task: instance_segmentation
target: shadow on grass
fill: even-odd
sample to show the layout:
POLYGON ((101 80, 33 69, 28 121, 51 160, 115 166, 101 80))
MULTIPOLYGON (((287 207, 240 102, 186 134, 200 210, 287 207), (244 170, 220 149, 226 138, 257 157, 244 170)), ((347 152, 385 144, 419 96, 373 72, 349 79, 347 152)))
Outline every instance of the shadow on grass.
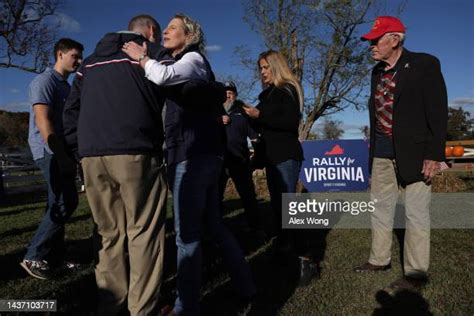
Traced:
POLYGON ((429 309, 429 303, 418 293, 406 290, 404 290, 397 292, 392 296, 386 292, 381 290, 376 293, 375 298, 378 303, 379 303, 380 307, 375 309, 372 315, 375 316, 384 316, 413 315, 433 315, 429 309))
POLYGON ((98 292, 93 271, 88 271, 87 273, 83 273, 80 277, 68 283, 66 287, 63 287, 61 292, 54 296, 58 302, 58 312, 67 314, 68 315, 90 315, 96 310, 97 304, 97 296, 98 292))
MULTIPOLYGON (((277 255, 275 247, 275 239, 257 242, 252 236, 246 238, 245 233, 239 230, 242 226, 240 222, 245 221, 243 212, 235 216, 225 218, 225 221, 243 247, 244 251, 252 256, 250 263, 257 288, 257 294, 251 304, 240 301, 237 293, 233 290, 231 281, 227 279, 217 285, 213 283, 211 277, 203 278, 214 288, 205 295, 201 303, 203 315, 235 315, 239 314, 256 315, 276 315, 298 288, 300 263, 295 254, 308 256, 318 263, 324 259, 326 248, 326 238, 331 229, 295 230, 289 231, 293 238, 293 252, 283 257, 277 255)), ((268 233, 268 238, 275 236, 277 232, 272 215, 271 207, 269 202, 259 203, 259 210, 265 219, 263 230, 268 233)), ((209 260, 214 266, 207 264, 204 271, 209 270, 214 277, 226 272, 225 267, 216 263, 219 259, 209 260)), ((232 200, 226 209, 232 209, 233 203, 239 203, 232 200)), ((333 219, 336 223, 339 217, 335 215, 333 219)), ((216 256, 214 251, 210 256, 216 256)))
MULTIPOLYGON (((233 215, 225 218, 225 222, 240 243, 246 254, 250 255, 250 264, 258 290, 256 298, 251 305, 246 305, 238 300, 238 296, 233 289, 227 277, 227 268, 223 263, 216 248, 204 232, 203 246, 204 250, 203 289, 207 294, 202 298, 202 309, 203 315, 231 315, 243 313, 250 315, 275 315, 293 294, 298 286, 299 263, 295 257, 276 258, 271 238, 276 233, 271 218, 272 213, 269 202, 259 203, 259 210, 264 218, 268 219, 264 224, 263 230, 269 233, 267 238, 263 240, 256 238, 243 229, 245 220, 242 212, 233 215)), ((85 314, 94 311, 97 305, 97 297, 98 293, 93 271, 94 251, 92 238, 67 241, 66 246, 69 259, 89 267, 71 276, 64 276, 62 281, 65 285, 51 290, 46 296, 56 298, 60 304, 58 311, 74 315, 85 314)), ((175 236, 172 232, 173 224, 172 219, 167 219, 166 224, 167 237, 165 243, 164 276, 165 281, 161 288, 162 297, 161 301, 172 305, 175 297, 176 269, 176 253, 175 236)), ((19 264, 24 254, 24 249, 0 257, 0 278, 5 281, 12 280, 19 282, 29 277, 19 264)), ((315 257, 323 259, 326 246, 326 236, 330 230, 307 231, 306 237, 312 240, 315 257)), ((36 229, 36 226, 6 232, 2 237, 36 229)), ((89 220, 90 214, 73 217, 71 221, 89 220)), ((232 201, 226 208, 231 210, 233 205, 237 206, 240 201, 232 201)))
MULTIPOLYGON (((27 232, 31 232, 36 230, 38 228, 39 222, 37 224, 28 226, 26 227, 19 228, 15 228, 5 232, 1 233, 0 234, 0 239, 6 237, 20 235, 27 232)), ((92 217, 91 216, 90 214, 85 214, 79 216, 73 217, 66 222, 68 223, 74 223, 80 221, 86 220, 92 217)))
POLYGON ((298 282, 298 277, 297 272, 298 266, 297 262, 288 258, 290 260, 275 260, 270 246, 267 250, 254 257, 250 263, 257 288, 257 294, 251 304, 239 300, 239 296, 232 287, 231 281, 228 280, 214 287, 201 301, 202 315, 235 315, 243 313, 250 315, 275 315, 293 294, 297 288, 298 282))
POLYGON ((27 204, 31 204, 41 202, 45 202, 47 199, 47 192, 45 188, 40 188, 37 190, 35 190, 34 195, 30 192, 15 193, 7 194, 1 202, 0 200, 0 206, 7 207, 27 204))
POLYGON ((14 252, 1 256, 0 257, 0 280, 7 281, 21 279, 27 276, 26 272, 23 269, 19 264, 21 262, 26 251, 26 249, 18 250, 14 252))
POLYGON ((70 240, 66 241, 66 248, 67 258, 75 262, 79 263, 83 265, 92 263, 93 259, 93 237, 83 239, 75 240, 70 240))
POLYGON ((27 207, 15 210, 0 212, 0 217, 10 216, 13 215, 17 215, 24 212, 30 211, 34 211, 38 209, 38 206, 30 206, 32 207, 27 207))

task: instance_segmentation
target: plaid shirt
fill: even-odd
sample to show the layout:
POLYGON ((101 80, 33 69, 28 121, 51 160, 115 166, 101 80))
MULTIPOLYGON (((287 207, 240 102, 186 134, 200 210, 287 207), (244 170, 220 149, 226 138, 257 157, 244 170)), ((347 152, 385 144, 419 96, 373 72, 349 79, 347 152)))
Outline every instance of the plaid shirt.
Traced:
POLYGON ((396 74, 397 72, 392 69, 386 72, 381 72, 380 79, 377 85, 375 95, 375 104, 376 126, 376 131, 380 134, 390 137, 392 136, 393 109, 394 95, 396 84, 396 74))

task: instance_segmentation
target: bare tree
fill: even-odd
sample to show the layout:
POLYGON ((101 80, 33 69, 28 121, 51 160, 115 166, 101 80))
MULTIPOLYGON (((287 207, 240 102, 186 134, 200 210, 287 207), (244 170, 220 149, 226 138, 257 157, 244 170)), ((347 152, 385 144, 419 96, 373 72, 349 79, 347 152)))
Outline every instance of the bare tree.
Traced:
POLYGON ((370 137, 370 127, 368 125, 364 125, 359 128, 360 132, 362 133, 365 140, 368 140, 370 137))
POLYGON ((344 132, 344 131, 341 126, 342 122, 338 120, 331 120, 326 119, 325 118, 323 127, 320 139, 335 140, 339 139, 343 136, 344 132))
POLYGON ((218 74, 217 76, 217 80, 221 82, 232 81, 236 85, 238 93, 238 99, 246 102, 255 103, 256 101, 252 93, 255 82, 244 79, 241 76, 237 75, 226 75, 228 76, 218 74))
POLYGON ((53 24, 50 17, 54 16, 61 0, 0 0, 0 67, 7 68, 17 68, 25 71, 37 73, 41 72, 48 66, 53 44, 56 37, 58 25, 53 24))
MULTIPOLYGON (((361 94, 368 83, 367 77, 372 66, 367 53, 367 46, 360 42, 358 27, 372 20, 377 13, 377 0, 243 0, 245 12, 244 19, 254 31, 261 35, 267 49, 275 49, 280 51, 287 59, 291 68, 305 89, 305 117, 299 128, 300 139, 307 139, 315 121, 322 116, 332 114, 343 110, 349 107, 360 109, 366 105, 366 98, 361 94)), ((255 61, 250 62, 249 56, 244 47, 238 47, 236 52, 242 56, 241 63, 245 66, 255 66, 255 61)))

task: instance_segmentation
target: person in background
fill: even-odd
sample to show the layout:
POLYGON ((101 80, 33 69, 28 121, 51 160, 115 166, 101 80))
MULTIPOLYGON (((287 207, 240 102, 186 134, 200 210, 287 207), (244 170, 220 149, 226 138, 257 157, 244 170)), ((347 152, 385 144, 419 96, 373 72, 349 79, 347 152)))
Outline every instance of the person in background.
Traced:
POLYGON ((404 192, 406 219, 404 242, 403 270, 404 276, 391 284, 386 290, 392 291, 402 289, 419 289, 428 282, 427 274, 430 255, 430 221, 431 181, 439 170, 440 164, 445 158, 445 145, 447 126, 447 93, 439 62, 436 57, 423 53, 413 53, 404 48, 405 26, 397 17, 382 16, 377 18, 370 32, 360 38, 368 42, 372 58, 378 62, 373 69, 371 83, 371 95, 369 101, 370 127, 370 164, 372 176, 371 185, 371 200, 375 202, 375 211, 371 214, 372 232, 372 246, 368 262, 355 268, 355 272, 376 272, 385 271, 391 268, 391 249, 395 210, 400 189, 404 192))
POLYGON ((252 298, 256 292, 250 269, 238 244, 222 220, 221 203, 219 199, 219 180, 223 162, 224 146, 222 118, 223 111, 222 104, 224 100, 219 95, 212 100, 208 98, 186 98, 188 83, 194 80, 213 84, 215 78, 209 63, 204 55, 204 36, 200 25, 188 16, 177 13, 169 23, 163 33, 163 46, 168 49, 174 60, 174 63, 161 63, 147 57, 147 45, 141 45, 131 42, 124 45, 123 50, 144 68, 146 77, 162 88, 167 95, 166 105, 167 111, 165 120, 168 178, 173 196, 173 203, 177 251, 177 297, 174 308, 166 310, 166 314, 189 315, 200 315, 199 303, 202 274, 202 244, 203 230, 207 229, 222 254, 225 265, 229 268, 231 278, 240 297, 245 300, 252 298))
POLYGON ((276 244, 278 252, 285 255, 292 252, 299 254, 300 266, 300 285, 307 285, 312 278, 318 275, 318 267, 307 254, 306 249, 301 249, 302 244, 297 241, 293 232, 281 229, 282 219, 282 193, 295 193, 303 158, 303 151, 298 136, 298 129, 301 118, 301 113, 303 105, 303 91, 298 81, 289 68, 288 64, 280 52, 270 50, 259 54, 258 65, 264 90, 259 94, 259 103, 255 108, 245 104, 244 110, 249 117, 253 119, 261 135, 264 151, 265 166, 271 204, 277 224, 278 231, 276 244))
POLYGON ((70 74, 76 71, 82 60, 83 45, 76 41, 67 38, 63 38, 54 44, 54 53, 55 63, 53 68, 48 68, 34 79, 29 86, 29 95, 30 113, 28 142, 36 165, 40 168, 46 181, 48 192, 48 198, 45 213, 35 234, 31 240, 26 253, 20 265, 32 276, 39 279, 50 279, 53 275, 53 268, 57 267, 74 268, 78 266, 70 262, 65 262, 64 227, 66 221, 77 207, 78 199, 75 180, 76 174, 76 163, 66 150, 64 144, 62 115, 66 100, 70 92, 70 86, 67 80, 70 74))
POLYGON ((85 59, 77 74, 64 113, 65 134, 68 146, 80 157, 84 173, 86 192, 95 225, 94 238, 96 251, 95 274, 98 290, 97 315, 118 315, 127 306, 131 315, 159 315, 158 302, 163 270, 167 189, 162 147, 164 139, 161 112, 164 100, 155 85, 145 78, 143 69, 136 62, 132 62, 121 50, 123 44, 129 41, 153 43, 160 40, 160 26, 154 18, 148 15, 139 15, 130 20, 127 31, 106 34, 98 43, 93 53, 85 59))
POLYGON ((242 107, 243 102, 237 99, 237 86, 232 82, 225 82, 226 95, 227 97, 224 107, 227 113, 223 117, 223 122, 225 126, 226 138, 226 149, 224 159, 224 168, 221 176, 220 189, 221 200, 223 200, 225 190, 227 182, 230 177, 234 183, 242 201, 248 226, 255 232, 260 231, 262 227, 258 211, 258 207, 252 175, 252 169, 250 163, 250 155, 248 145, 248 139, 255 141, 258 135, 250 125, 249 120, 242 107))

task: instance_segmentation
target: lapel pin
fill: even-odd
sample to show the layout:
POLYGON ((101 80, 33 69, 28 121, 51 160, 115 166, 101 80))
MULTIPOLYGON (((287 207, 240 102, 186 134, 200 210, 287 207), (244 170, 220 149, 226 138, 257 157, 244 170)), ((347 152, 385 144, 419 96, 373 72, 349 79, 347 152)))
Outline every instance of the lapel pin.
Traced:
POLYGON ((408 69, 409 67, 409 63, 406 63, 404 66, 405 69, 408 69))

